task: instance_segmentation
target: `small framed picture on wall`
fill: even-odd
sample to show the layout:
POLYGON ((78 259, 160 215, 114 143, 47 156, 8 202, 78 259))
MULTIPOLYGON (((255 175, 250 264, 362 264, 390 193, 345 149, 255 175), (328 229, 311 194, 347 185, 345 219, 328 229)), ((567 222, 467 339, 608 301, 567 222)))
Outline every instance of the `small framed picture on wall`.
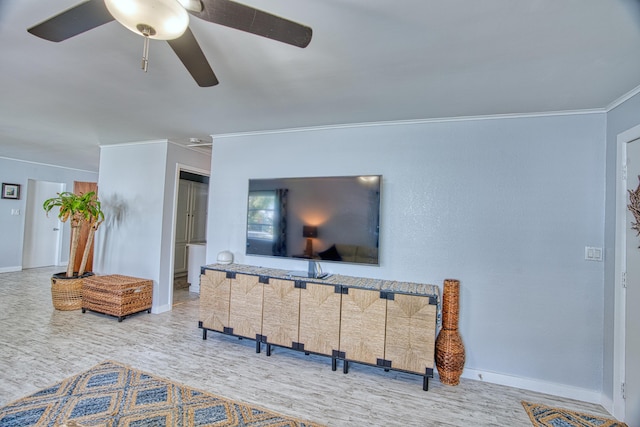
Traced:
POLYGON ((20 185, 16 184, 2 183, 2 196, 1 194, 2 199, 20 199, 20 185))

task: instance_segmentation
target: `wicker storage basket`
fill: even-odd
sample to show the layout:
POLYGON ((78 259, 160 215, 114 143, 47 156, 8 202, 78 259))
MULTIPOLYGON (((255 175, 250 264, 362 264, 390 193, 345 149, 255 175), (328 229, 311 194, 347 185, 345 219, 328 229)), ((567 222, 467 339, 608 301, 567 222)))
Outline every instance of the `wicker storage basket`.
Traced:
POLYGON ((51 278, 51 286, 52 302, 55 309, 64 311, 79 310, 82 306, 82 285, 85 278, 94 274, 92 273, 86 273, 81 277, 66 278, 66 272, 54 274, 51 278))
POLYGON ((106 275, 104 276, 94 276, 84 280, 82 288, 83 295, 82 302, 82 309, 83 314, 87 309, 93 311, 118 317, 118 321, 122 321, 125 316, 143 311, 151 312, 152 302, 153 281, 151 280, 120 275, 106 275))

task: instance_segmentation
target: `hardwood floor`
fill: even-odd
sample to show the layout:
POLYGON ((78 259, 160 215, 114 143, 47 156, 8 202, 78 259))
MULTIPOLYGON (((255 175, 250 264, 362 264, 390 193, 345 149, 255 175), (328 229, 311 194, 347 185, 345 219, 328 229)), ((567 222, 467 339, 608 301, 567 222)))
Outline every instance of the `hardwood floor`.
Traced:
POLYGON ((51 303, 50 274, 59 271, 58 267, 0 274, 0 406, 89 368, 104 360, 114 360, 214 394, 258 405, 284 414, 334 426, 532 426, 520 402, 524 400, 609 416, 601 406, 465 379, 456 387, 442 385, 436 378, 431 380, 429 392, 422 391, 422 377, 353 364, 348 375, 342 374, 340 364, 337 372, 332 372, 330 359, 275 347, 271 357, 255 353, 255 342, 211 333, 206 341, 197 327, 199 297, 185 289, 175 289, 173 311, 161 314, 140 313, 119 323, 115 318, 89 312, 54 310, 51 303))

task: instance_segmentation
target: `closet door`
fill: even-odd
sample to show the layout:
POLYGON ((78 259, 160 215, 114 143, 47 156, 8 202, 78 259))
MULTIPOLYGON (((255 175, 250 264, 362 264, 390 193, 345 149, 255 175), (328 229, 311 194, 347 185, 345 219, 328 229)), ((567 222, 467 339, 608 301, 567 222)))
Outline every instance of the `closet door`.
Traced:
POLYGON ((189 243, 190 229, 190 194, 191 182, 180 178, 179 182, 177 208, 176 224, 175 249, 174 274, 187 272, 188 265, 187 260, 187 244, 189 243))
POLYGON ((190 192, 190 207, 189 215, 191 224, 190 225, 190 232, 188 237, 189 243, 202 243, 206 242, 206 229, 208 200, 208 184, 196 182, 192 182, 190 192))

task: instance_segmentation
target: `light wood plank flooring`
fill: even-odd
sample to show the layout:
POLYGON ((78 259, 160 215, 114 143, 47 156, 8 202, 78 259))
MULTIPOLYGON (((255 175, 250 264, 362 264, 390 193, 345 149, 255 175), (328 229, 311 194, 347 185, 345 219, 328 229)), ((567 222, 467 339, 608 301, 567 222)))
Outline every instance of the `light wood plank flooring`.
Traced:
POLYGON ((465 379, 456 387, 446 386, 432 378, 429 392, 422 391, 422 377, 392 372, 351 363, 349 374, 331 371, 331 359, 277 348, 269 358, 264 352, 256 355, 254 342, 211 333, 206 341, 198 328, 198 296, 185 290, 176 290, 173 311, 161 314, 140 313, 119 323, 115 318, 89 312, 82 314, 80 310, 68 312, 54 310, 51 303, 50 274, 59 271, 60 267, 27 270, 20 273, 0 273, 0 406, 89 368, 104 360, 114 360, 211 393, 254 404, 288 415, 311 420, 331 426, 531 426, 520 400, 526 400, 609 416, 601 406, 465 379))

